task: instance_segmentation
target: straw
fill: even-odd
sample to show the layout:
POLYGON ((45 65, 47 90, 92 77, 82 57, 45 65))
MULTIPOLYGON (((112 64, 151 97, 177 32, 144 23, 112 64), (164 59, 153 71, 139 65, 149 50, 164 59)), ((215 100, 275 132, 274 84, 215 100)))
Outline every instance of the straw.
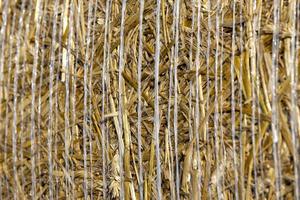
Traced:
POLYGON ((1 0, 0 5, 0 154, 0 194, 2 199, 203 199, 299 199, 299 159, 299 55, 299 1, 264 1, 258 0, 244 1, 194 0, 108 1, 91 0, 87 1, 71 0, 60 1, 28 0, 9 1, 1 0))

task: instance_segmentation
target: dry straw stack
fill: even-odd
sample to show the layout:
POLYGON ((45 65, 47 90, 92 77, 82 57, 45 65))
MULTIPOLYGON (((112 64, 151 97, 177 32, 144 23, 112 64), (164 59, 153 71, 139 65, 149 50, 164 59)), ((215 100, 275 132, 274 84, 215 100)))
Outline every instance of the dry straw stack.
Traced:
POLYGON ((251 0, 247 1, 211 0, 160 0, 159 22, 156 13, 159 1, 147 0, 144 5, 142 38, 139 37, 140 11, 140 1, 98 0, 83 1, 79 0, 0 0, 1 24, 0 59, 0 199, 93 199, 141 199, 176 199, 281 199, 299 199, 299 144, 300 121, 298 93, 300 89, 298 71, 300 66, 299 35, 299 1, 295 0, 251 0), (273 17, 277 5, 279 9, 279 18, 273 17), (139 58, 139 40, 144 44, 139 58), (138 70, 139 62, 141 66, 140 83, 138 70))

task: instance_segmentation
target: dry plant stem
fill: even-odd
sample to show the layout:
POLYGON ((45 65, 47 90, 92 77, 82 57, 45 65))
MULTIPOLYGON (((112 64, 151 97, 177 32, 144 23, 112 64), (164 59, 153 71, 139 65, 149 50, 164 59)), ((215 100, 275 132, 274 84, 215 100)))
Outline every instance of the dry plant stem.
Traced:
POLYGON ((127 175, 126 171, 124 174, 123 158, 125 162, 124 155, 124 149, 122 143, 123 143, 122 139, 124 130, 123 129, 123 113, 125 109, 124 107, 123 109, 123 104, 124 86, 122 74, 124 69, 124 30, 125 24, 126 4, 126 0, 122 0, 121 17, 120 37, 119 58, 119 68, 118 90, 119 94, 118 101, 118 117, 120 129, 120 135, 118 135, 119 144, 120 162, 120 166, 121 166, 120 170, 121 184, 120 195, 120 199, 127 198, 129 198, 129 189, 128 184, 125 184, 124 177, 125 173, 127 175))
MULTIPOLYGON (((167 132, 169 152, 170 156, 169 169, 170 179, 169 183, 170 187, 170 193, 171 198, 175 199, 176 191, 176 185, 174 179, 174 161, 173 150, 171 125, 171 109, 173 101, 172 102, 173 90, 173 83, 174 79, 173 79, 174 51, 174 45, 173 42, 170 50, 171 52, 169 56, 171 61, 169 66, 168 73, 169 82, 168 95, 167 117, 167 128, 166 132, 167 132)), ((171 27, 172 37, 169 36, 169 32, 167 32, 168 36, 165 37, 168 42, 171 42, 171 38, 173 41, 175 37, 175 10, 173 6, 172 13, 172 18, 173 18, 171 27)), ((164 6, 162 6, 162 10, 165 10, 164 6)), ((164 0, 162 5, 166 4, 164 0)), ((163 15, 163 19, 165 19, 165 15, 163 15)), ((167 31, 168 29, 163 28, 167 31)))
MULTIPOLYGON (((58 22, 60 22, 58 26, 58 38, 57 43, 55 47, 55 53, 57 50, 58 54, 58 58, 54 67, 55 68, 56 67, 55 81, 55 85, 58 86, 60 82, 60 76, 62 69, 63 59, 62 55, 63 49, 62 45, 64 41, 63 34, 63 29, 64 11, 66 7, 66 1, 63 1, 62 13, 58 13, 59 17, 58 22)), ((55 193, 54 194, 54 198, 58 198, 59 195, 58 191, 59 185, 60 183, 58 174, 56 173, 59 169, 61 163, 57 162, 58 155, 60 152, 58 146, 59 138, 58 134, 54 134, 54 146, 53 167, 53 173, 55 177, 54 188, 55 193)), ((59 92, 59 90, 55 90, 54 99, 54 133, 58 133, 59 131, 59 122, 61 119, 59 112, 61 106, 60 105, 64 103, 59 97, 60 97, 59 92)))
MULTIPOLYGON (((42 86, 44 82, 44 74, 45 68, 44 70, 45 58, 45 50, 43 47, 41 50, 41 57, 42 57, 40 62, 40 73, 38 89, 38 103, 37 108, 38 106, 37 127, 37 144, 40 144, 41 142, 42 133, 41 129, 42 123, 42 104, 42 94, 43 90, 42 86)), ((47 2, 43 2, 45 3, 44 8, 44 12, 43 10, 44 15, 42 17, 42 29, 43 29, 41 37, 42 37, 41 42, 41 46, 45 45, 46 31, 44 27, 46 27, 46 21, 45 16, 46 12, 45 10, 47 7, 47 2)), ((37 161, 41 160, 41 149, 39 145, 37 147, 37 161)), ((39 165, 37 166, 38 170, 38 174, 41 174, 41 165, 39 165)), ((41 184, 41 179, 37 179, 37 184, 41 184)))
MULTIPOLYGON (((197 187, 197 179, 194 178, 195 173, 192 166, 194 160, 193 159, 194 147, 193 149, 194 144, 193 140, 194 136, 193 127, 193 120, 194 112, 193 114, 194 108, 193 101, 194 95, 193 82, 191 79, 189 82, 189 100, 188 98, 189 109, 188 116, 189 140, 191 144, 189 145, 188 154, 189 154, 185 159, 185 164, 187 169, 183 169, 182 176, 182 186, 181 186, 183 191, 188 192, 188 188, 191 187, 191 190, 193 194, 197 187)), ((194 68, 193 55, 194 37, 195 27, 195 2, 196 1, 192 0, 192 18, 191 31, 189 45, 189 53, 188 57, 189 61, 189 70, 193 69, 194 68)), ((193 198, 192 194, 191 193, 188 197, 193 198)))
MULTIPOLYGON (((222 24, 221 33, 221 39, 222 43, 221 46, 220 71, 220 124, 221 146, 221 160, 225 160, 226 158, 226 154, 224 142, 224 138, 223 121, 223 69, 224 51, 224 29, 223 25, 224 21, 224 12, 222 8, 221 9, 221 26, 222 24)), ((221 180, 222 188, 224 188, 224 179, 223 175, 220 176, 221 180)))
POLYGON ((178 86, 177 67, 178 58, 179 38, 179 10, 180 0, 176 0, 174 5, 175 5, 175 30, 175 39, 174 58, 174 130, 175 146, 175 150, 174 148, 175 154, 175 159, 176 165, 175 169, 176 189, 176 198, 180 200, 180 189, 179 170, 178 150, 178 125, 178 91, 177 93, 178 86))
MULTIPOLYGON (((255 44, 256 40, 257 16, 256 14, 257 10, 257 4, 256 0, 251 0, 249 6, 250 19, 252 23, 248 23, 249 26, 247 28, 249 40, 250 51, 249 53, 250 57, 251 79, 251 92, 252 90, 251 99, 252 97, 251 102, 252 102, 251 107, 252 112, 251 125, 251 136, 253 148, 252 147, 253 153, 253 163, 254 183, 255 199, 259 198, 258 197, 257 184, 257 172, 256 168, 257 164, 256 154, 255 139, 256 141, 255 134, 256 131, 255 128, 256 115, 255 117, 256 109, 256 104, 257 100, 256 91, 257 87, 256 86, 257 81, 256 62, 256 48, 255 44)), ((253 171, 249 171, 248 176, 251 176, 252 172, 253 171)), ((247 184, 250 185, 250 183, 247 184)))
MULTIPOLYGON (((239 138, 240 147, 239 145, 240 150, 239 154, 240 158, 239 167, 239 173, 242 175, 239 181, 239 197, 240 199, 244 199, 244 190, 243 192, 244 185, 243 168, 244 170, 243 161, 243 154, 244 148, 242 140, 243 138, 243 134, 242 136, 243 130, 243 84, 242 79, 243 75, 242 70, 243 72, 243 62, 240 62, 239 71, 239 90, 239 110, 240 108, 239 117, 239 126, 240 140, 239 138)), ((244 39, 243 36, 244 36, 243 31, 243 27, 241 21, 242 23, 243 17, 243 11, 242 6, 243 8, 243 3, 244 2, 240 1, 239 8, 240 32, 239 38, 241 47, 241 50, 239 51, 243 52, 244 51, 243 44, 244 46, 243 39, 244 39)))
POLYGON ((222 193, 222 189, 220 181, 221 181, 221 176, 220 171, 221 171, 220 167, 219 148, 219 123, 218 125, 219 119, 219 102, 218 95, 219 91, 218 86, 218 75, 219 55, 219 13, 220 13, 219 9, 220 1, 217 1, 216 16, 216 23, 215 21, 216 27, 215 26, 216 32, 216 39, 215 43, 216 47, 215 60, 214 68, 215 78, 215 92, 214 105, 215 109, 214 114, 214 133, 215 147, 216 167, 216 172, 217 180, 215 184, 216 184, 217 190, 217 195, 218 199, 223 199, 222 193))
POLYGON ((32 171, 32 180, 31 178, 32 184, 32 194, 33 198, 35 198, 36 192, 36 179, 35 168, 36 162, 35 158, 36 150, 35 137, 36 139, 35 126, 35 103, 36 83, 37 72, 38 58, 39 43, 40 31, 40 23, 42 14, 40 13, 42 9, 41 8, 42 2, 38 1, 37 0, 35 15, 36 32, 35 33, 35 43, 34 62, 32 70, 32 82, 31 89, 32 93, 31 95, 32 99, 31 104, 31 131, 30 135, 32 143, 31 147, 32 161, 31 159, 32 171))
MULTIPOLYGON (((93 110, 92 109, 92 97, 94 96, 92 90, 93 92, 93 84, 92 86, 93 78, 94 59, 95 55, 95 32, 96 18, 97 12, 98 0, 96 0, 93 5, 94 11, 92 18, 92 25, 91 29, 92 29, 91 33, 92 37, 91 46, 91 52, 90 61, 91 59, 90 65, 89 84, 89 94, 88 105, 89 103, 88 113, 89 119, 91 119, 94 114, 93 110)), ((90 174, 89 176, 91 180, 90 183, 90 198, 93 199, 94 178, 93 173, 93 141, 94 133, 92 120, 90 120, 89 124, 89 151, 90 167, 89 172, 90 170, 90 174)))
MULTIPOLYGON (((174 58, 173 60, 174 53, 174 49, 173 44, 171 48, 171 53, 170 58, 171 60, 168 72, 169 72, 169 82, 168 101, 167 121, 167 129, 169 146, 170 154, 170 164, 169 168, 170 172, 170 182, 171 198, 174 199, 175 197, 176 187, 175 189, 174 173, 174 166, 173 151, 173 147, 171 137, 171 108, 172 104, 173 84, 173 66, 174 58)), ((175 34, 174 35, 175 23, 175 9, 173 9, 173 13, 172 32, 172 38, 174 38, 175 34)))
POLYGON ((143 177, 143 172, 142 153, 142 137, 141 132, 142 134, 141 126, 142 114, 142 110, 141 105, 142 107, 142 101, 141 96, 142 96, 141 92, 142 84, 141 77, 142 73, 143 45, 143 22, 144 4, 144 0, 140 0, 139 17, 139 38, 138 57, 138 106, 138 150, 139 170, 139 183, 138 181, 139 187, 139 200, 143 200, 143 186, 144 182, 143 177))
MULTIPOLYGON (((174 168, 173 143, 171 137, 171 132, 172 134, 171 127, 171 107, 173 102, 172 101, 173 92, 174 88, 174 82, 173 84, 174 78, 173 78, 174 58, 174 44, 172 44, 171 51, 170 59, 171 59, 169 70, 169 90, 168 107, 167 126, 168 135, 169 139, 170 153, 171 160, 170 165, 171 163, 170 170, 170 180, 171 196, 174 200, 177 194, 176 181, 176 176, 174 179, 175 172, 174 168)), ((173 5, 173 9, 172 14, 173 18, 172 23, 172 28, 171 26, 172 32, 172 40, 175 40, 175 28, 176 24, 175 21, 176 17, 176 12, 175 5, 173 5)))
MULTIPOLYGON (((193 60, 193 51, 194 41, 195 17, 195 0, 192 0, 192 19, 191 32, 190 39, 189 56, 189 68, 190 70, 193 69, 194 65, 193 60)), ((193 83, 191 80, 189 84, 190 85, 189 90, 190 90, 189 95, 189 113, 188 117, 189 125, 189 135, 190 141, 191 141, 193 137, 192 120, 192 109, 193 88, 193 83)))
POLYGON ((20 181, 18 176, 17 163, 18 158, 17 151, 17 144, 18 140, 17 129, 17 116, 18 118, 17 111, 17 103, 18 95, 17 97, 20 66, 19 62, 21 53, 20 51, 21 49, 21 33, 23 29, 24 22, 25 6, 25 2, 27 1, 23 0, 21 6, 22 12, 21 16, 18 21, 17 43, 17 50, 15 60, 16 65, 15 69, 14 76, 13 102, 13 116, 12 143, 13 148, 12 153, 13 155, 13 165, 14 183, 17 187, 14 193, 14 198, 18 198, 16 197, 20 195, 24 196, 24 194, 22 186, 20 185, 20 181))
POLYGON ((212 33, 211 35, 212 29, 212 7, 211 2, 210 0, 206 2, 207 16, 207 46, 205 63, 206 67, 206 113, 205 118, 208 118, 205 121, 204 141, 206 149, 205 150, 205 170, 203 188, 203 198, 207 198, 212 198, 212 191, 211 184, 209 184, 211 175, 211 160, 212 162, 211 146, 209 141, 211 136, 209 126, 209 120, 210 114, 208 110, 209 110, 210 99, 211 85, 210 74, 209 76, 211 69, 211 59, 210 54, 212 51, 212 33), (208 193, 208 197, 207 196, 207 191, 208 193))
POLYGON ((161 186, 161 171, 160 152, 159 139, 160 125, 160 121, 159 100, 159 73, 160 53, 160 15, 161 1, 157 0, 156 5, 156 29, 155 50, 155 59, 154 72, 155 76, 154 85, 154 92, 155 96, 154 105, 155 105, 154 112, 154 131, 155 149, 156 161, 157 185, 157 197, 159 200, 162 199, 161 186))
POLYGON ((275 179, 276 187, 275 191, 276 197, 277 200, 281 199, 281 167, 279 153, 279 147, 278 114, 278 100, 277 96, 278 68, 279 41, 280 21, 280 0, 275 0, 273 1, 274 5, 274 14, 273 12, 274 18, 273 32, 272 49, 272 66, 271 79, 272 87, 271 85, 272 101, 272 123, 273 145, 273 154, 274 158, 275 174, 275 179))
MULTIPOLYGON (((68 27, 69 21, 69 14, 70 4, 70 0, 66 0, 64 4, 65 4, 63 11, 62 18, 62 33, 64 36, 66 32, 68 27)), ((68 53, 67 55, 68 48, 67 48, 62 49, 62 64, 61 81, 64 82, 65 82, 67 69, 67 61, 68 63, 67 57, 68 53)))
POLYGON ((90 0, 88 6, 88 14, 87 25, 86 42, 85 44, 87 48, 86 47, 85 53, 84 74, 84 101, 83 122, 83 143, 84 171, 84 180, 83 187, 84 195, 84 199, 88 199, 88 179, 87 154, 87 137, 90 133, 88 129, 88 104, 88 73, 90 69, 91 71, 91 63, 89 62, 90 54, 91 53, 89 48, 91 41, 91 36, 90 38, 91 32, 91 23, 93 18, 92 17, 92 1, 90 0))
MULTIPOLYGON (((258 171, 260 171, 261 180, 264 180, 263 159, 263 135, 259 134, 262 130, 262 119, 261 117, 263 109, 260 103, 261 93, 259 89, 261 86, 259 69, 262 68, 262 46, 259 38, 261 38, 261 27, 262 5, 262 1, 258 0, 256 5, 256 10, 257 16, 256 21, 257 33, 256 37, 255 44, 257 48, 256 53, 256 72, 257 76, 256 77, 256 81, 255 85, 257 89, 256 92, 257 92, 256 96, 257 114, 258 125, 257 129, 258 135, 258 152, 259 156, 257 167, 258 171)), ((265 185, 264 182, 259 180, 258 177, 257 172, 256 177, 256 184, 262 186, 257 188, 257 192, 258 192, 256 197, 258 198, 265 198, 263 193, 265 185), (260 196, 262 193, 261 197, 260 196)))
POLYGON ((297 65, 298 61, 297 54, 298 53, 297 48, 299 36, 297 34, 296 36, 297 30, 297 25, 299 25, 300 24, 295 21, 299 18, 299 7, 297 11, 297 3, 299 4, 300 3, 296 0, 291 0, 290 3, 290 7, 291 11, 289 16, 291 29, 292 35, 290 47, 290 60, 289 64, 291 80, 291 129, 293 144, 293 157, 295 165, 294 169, 295 185, 294 183, 295 191, 295 199, 299 199, 300 197, 300 186, 299 163, 299 157, 296 152, 297 152, 299 134, 298 131, 299 122, 299 118, 297 115, 297 97, 298 95, 296 90, 298 79, 298 72, 297 65))
MULTIPOLYGON (((22 101, 20 105, 21 108, 19 108, 20 112, 20 132, 23 134, 20 134, 21 139, 20 144, 20 160, 22 160, 24 159, 24 155, 23 146, 25 142, 25 135, 24 133, 26 128, 24 126, 24 102, 22 101)), ((25 82, 25 71, 27 60, 26 53, 24 50, 22 53, 24 60, 22 63, 22 69, 21 74, 22 78, 21 83, 21 90, 24 91, 25 87, 24 88, 25 82)), ((32 11, 32 2, 30 1, 27 3, 29 4, 28 7, 30 10, 30 12, 28 16, 27 17, 25 24, 25 33, 24 37, 27 38, 28 38, 29 34, 30 23, 29 23, 33 12, 32 11)), ((24 191, 26 180, 24 171, 24 167, 21 168, 22 184, 22 190, 24 191)), ((24 96, 22 92, 19 99, 24 99, 24 96)), ((26 46, 28 45, 24 44, 23 48, 28 47, 26 46)), ((1 182, 0 184, 1 186, 1 182)))
MULTIPOLYGON (((205 112, 203 101, 203 93, 202 86, 201 75, 199 75, 200 61, 200 55, 201 35, 201 1, 198 1, 197 18, 197 46, 195 62, 196 64, 196 95, 195 99, 196 97, 195 103, 196 101, 195 110, 195 128, 196 148, 196 154, 195 158, 196 158, 197 167, 195 171, 196 176, 195 179, 196 184, 194 184, 197 191, 201 191, 201 176, 202 170, 201 172, 200 151, 200 136, 201 132, 199 132, 199 128, 200 124, 199 123, 200 119, 199 112, 199 104, 201 101, 201 118, 204 118, 205 112)), ((196 192, 194 196, 194 198, 201 198, 201 192, 196 192)), ((203 134, 205 131, 204 129, 203 134)))
POLYGON ((63 62, 62 60, 63 69, 61 69, 67 73, 63 74, 62 75, 62 79, 65 78, 65 89, 66 93, 65 100, 65 131, 64 135, 65 145, 65 167, 66 171, 65 186, 65 193, 67 198, 70 198, 71 194, 70 193, 70 186, 71 182, 70 178, 69 159, 70 155, 69 150, 71 142, 70 121, 70 112, 69 114, 70 108, 70 65, 72 61, 71 54, 70 55, 72 38, 74 32, 73 29, 73 10, 74 12, 73 4, 73 0, 69 6, 69 1, 67 0, 66 6, 65 7, 63 25, 63 31, 65 35, 65 33, 68 25, 69 27, 68 37, 67 44, 67 49, 63 51, 63 62))
POLYGON ((236 32, 235 27, 236 21, 235 17, 236 13, 236 1, 234 0, 233 2, 232 27, 232 31, 231 56, 230 72, 231 76, 231 126, 233 151, 234 167, 234 177, 235 199, 239 200, 238 183, 238 172, 237 170, 238 166, 236 152, 236 141, 235 143, 236 132, 235 127, 236 129, 235 122, 236 119, 235 114, 235 76, 234 67, 235 47, 235 42, 236 32))
POLYGON ((102 166, 103 186, 103 198, 106 199, 107 197, 107 187, 106 170, 107 160, 106 162, 107 157, 106 150, 106 141, 107 137, 106 130, 109 128, 106 126, 106 122, 104 118, 105 112, 105 103, 107 92, 107 78, 106 80, 107 66, 109 61, 109 57, 107 56, 109 47, 108 48, 109 38, 109 34, 108 36, 110 19, 111 1, 109 0, 106 1, 105 16, 105 25, 104 42, 104 46, 105 50, 103 51, 103 55, 102 76, 102 102, 101 113, 102 119, 101 126, 102 140, 101 138, 102 148, 102 155, 103 163, 102 161, 103 166, 102 166))
MULTIPOLYGON (((56 37, 52 37, 51 45, 50 64, 49 89, 50 93, 49 100, 49 117, 47 139, 48 152, 49 154, 48 158, 49 176, 49 199, 53 199, 53 169, 52 152, 52 148, 53 142, 52 144, 53 122, 53 95, 54 89, 53 91, 54 73, 55 57, 55 53, 56 37)), ((55 10, 53 16, 53 20, 52 35, 56 35, 57 31, 57 23, 56 25, 58 12, 55 8, 55 10)), ((56 8, 58 5, 58 0, 56 0, 54 4, 56 8)))
MULTIPOLYGON (((192 140, 194 138, 193 129, 193 121, 194 117, 193 109, 194 109, 192 100, 194 96, 193 81, 190 81, 189 84, 189 112, 188 116, 189 128, 189 140, 193 145, 189 145, 194 147, 194 143, 192 140)), ((184 186, 188 184, 183 181, 185 177, 191 179, 187 181, 192 183, 191 187, 192 193, 196 193, 197 189, 197 174, 196 172, 196 177, 192 176, 195 174, 191 168, 193 160, 193 152, 191 152, 191 156, 187 159, 189 159, 189 166, 187 170, 188 171, 188 175, 186 175, 184 169, 183 171, 182 184, 182 188, 187 192, 187 187, 184 186)), ((196 8, 195 0, 192 0, 192 25, 190 38, 189 57, 189 70, 193 69, 194 65, 193 58, 194 35, 195 27, 195 6, 196 8)), ((191 198, 196 198, 192 195, 188 196, 191 198)))
MULTIPOLYGON (((12 64, 13 40, 13 32, 15 31, 16 25, 16 17, 15 12, 12 17, 12 22, 9 33, 9 47, 8 66, 8 76, 6 84, 7 85, 7 89, 3 91, 5 91, 5 99, 8 100, 10 97, 10 95, 8 91, 8 87, 9 89, 11 84, 12 64)), ((6 105, 5 103, 6 111, 5 126, 4 137, 5 141, 4 139, 4 163, 7 163, 8 159, 8 140, 9 128, 8 113, 9 106, 7 100, 6 105)), ((9 188, 9 182, 8 178, 5 178, 5 183, 8 190, 9 188)))
MULTIPOLYGON (((0 83, 3 84, 4 65, 4 57, 5 49, 7 44, 6 35, 7 28, 8 14, 8 9, 10 4, 10 0, 6 0, 2 3, 4 4, 2 11, 3 12, 2 17, 1 36, 0 40, 1 44, 1 48, 0 67, 0 83)), ((1 85, 0 95, 0 99, 2 102, 4 92, 3 90, 3 86, 1 85)), ((1 197, 2 195, 2 177, 0 180, 0 187, 1 197)), ((0 117, 1 121, 2 119, 2 115, 0 117)), ((0 110, 2 107, 1 105, 0 110)), ((1 109, 0 111, 3 112, 1 109)))
MULTIPOLYGON (((71 155, 73 156, 75 153, 73 149, 75 149, 74 141, 78 138, 78 134, 76 122, 76 97, 77 91, 76 93, 77 83, 77 71, 78 65, 77 61, 79 57, 79 40, 80 26, 79 22, 80 10, 80 4, 78 5, 75 0, 74 5, 74 15, 77 15, 73 18, 75 18, 75 31, 74 38, 73 42, 76 50, 75 49, 74 62, 74 66, 72 70, 73 74, 72 79, 73 88, 72 86, 72 123, 74 124, 72 128, 72 141, 73 141, 71 146, 72 150, 71 155)), ((71 182, 75 182, 74 164, 75 163, 71 162, 71 182)), ((73 198, 75 197, 75 188, 73 183, 72 191, 70 196, 73 198)))

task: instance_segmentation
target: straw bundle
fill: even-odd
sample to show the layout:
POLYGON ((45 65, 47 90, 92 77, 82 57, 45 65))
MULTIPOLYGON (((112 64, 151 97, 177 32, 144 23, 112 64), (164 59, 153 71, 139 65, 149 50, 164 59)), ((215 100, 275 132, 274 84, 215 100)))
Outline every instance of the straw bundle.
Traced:
POLYGON ((140 1, 92 0, 88 1, 72 0, 1 0, 0 81, 0 192, 3 199, 120 199, 210 199, 298 199, 300 192, 299 137, 300 127, 299 110, 300 102, 297 95, 300 89, 298 71, 300 66, 299 25, 300 2, 296 0, 272 1, 171 0, 145 1, 141 9, 140 1), (277 19, 276 6, 280 12, 277 19))

